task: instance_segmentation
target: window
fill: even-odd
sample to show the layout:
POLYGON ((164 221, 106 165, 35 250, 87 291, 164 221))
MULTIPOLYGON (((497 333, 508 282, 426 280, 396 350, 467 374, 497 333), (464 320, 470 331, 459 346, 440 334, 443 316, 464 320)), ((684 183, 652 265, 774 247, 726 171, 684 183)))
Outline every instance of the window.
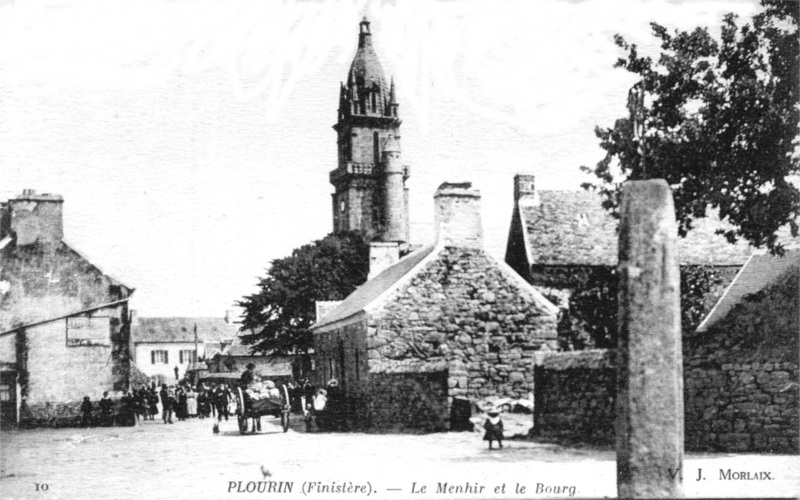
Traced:
POLYGON ((151 364, 168 364, 169 362, 168 351, 164 350, 155 350, 151 352, 151 364))
POLYGON ((189 350, 182 350, 179 352, 180 364, 187 364, 196 362, 196 352, 191 349, 189 350))
POLYGON ((7 384, 4 384, 0 385, 0 401, 5 402, 11 401, 11 393, 10 386, 7 384))
POLYGON ((376 165, 380 164, 380 151, 379 136, 378 132, 373 132, 373 148, 374 164, 376 165))

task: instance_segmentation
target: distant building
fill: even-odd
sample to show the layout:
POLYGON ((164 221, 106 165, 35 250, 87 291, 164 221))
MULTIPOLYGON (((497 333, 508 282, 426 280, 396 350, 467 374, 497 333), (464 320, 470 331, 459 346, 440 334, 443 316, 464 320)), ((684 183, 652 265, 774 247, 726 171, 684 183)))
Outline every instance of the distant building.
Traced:
POLYGON ((222 374, 231 374, 233 378, 238 378, 246 368, 247 364, 251 363, 255 364, 255 372, 262 377, 278 383, 285 383, 294 378, 299 378, 293 369, 296 363, 294 356, 268 355, 252 353, 250 347, 242 344, 241 339, 238 335, 230 345, 207 359, 209 377, 218 377, 222 374))
POLYGON ((106 273, 63 239, 63 198, 59 195, 39 194, 26 189, 21 195, 0 205, 0 399, 3 424, 33 424, 72 419, 79 416, 79 405, 85 395, 97 401, 104 391, 124 391, 128 389, 130 372, 130 332, 128 301, 134 290, 106 273))
POLYGON ((232 344, 240 327, 233 322, 229 314, 224 318, 196 317, 138 317, 134 312, 132 320, 132 340, 134 347, 134 360, 137 368, 145 375, 158 384, 174 384, 186 375, 187 370, 205 368, 205 363, 200 362, 212 357, 232 344))
POLYGON ((555 348, 557 309, 507 265, 492 258, 483 248, 479 193, 468 184, 445 184, 441 185, 435 196, 437 233, 436 244, 422 248, 397 261, 397 243, 392 254, 386 243, 373 243, 372 250, 383 256, 394 255, 396 262, 385 267, 385 259, 374 259, 383 269, 312 326, 315 338, 317 385, 323 386, 332 378, 337 379, 344 394, 348 420, 352 428, 444 430, 467 427, 472 404, 495 397, 526 397, 532 388, 534 351, 555 348))

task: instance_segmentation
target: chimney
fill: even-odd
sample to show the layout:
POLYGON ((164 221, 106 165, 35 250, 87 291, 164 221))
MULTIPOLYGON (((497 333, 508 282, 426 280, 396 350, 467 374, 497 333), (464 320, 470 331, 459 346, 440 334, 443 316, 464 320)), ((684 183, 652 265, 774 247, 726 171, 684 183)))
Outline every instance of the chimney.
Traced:
POLYGON ((471 182, 449 183, 445 182, 439 186, 434 196, 435 205, 436 239, 437 245, 467 248, 483 249, 483 237, 480 207, 481 196, 479 191, 472 188, 471 182))
POLYGON ((532 201, 536 198, 535 181, 535 176, 530 174, 521 174, 519 173, 514 176, 514 197, 515 203, 522 201, 532 201))
POLYGON ((384 222, 381 233, 381 241, 405 243, 407 238, 405 229, 406 195, 404 188, 404 169, 400 161, 400 148, 395 136, 389 136, 383 146, 382 158, 383 174, 384 222))
POLYGON ((399 261, 400 249, 399 243, 395 242, 370 242, 370 258, 368 280, 373 278, 389 267, 399 261))
POLYGON ((48 246, 58 245, 63 237, 63 199, 60 195, 46 194, 37 194, 33 189, 25 189, 21 195, 14 199, 10 199, 8 203, 10 232, 16 234, 16 245, 21 246, 32 244, 38 241, 48 246))

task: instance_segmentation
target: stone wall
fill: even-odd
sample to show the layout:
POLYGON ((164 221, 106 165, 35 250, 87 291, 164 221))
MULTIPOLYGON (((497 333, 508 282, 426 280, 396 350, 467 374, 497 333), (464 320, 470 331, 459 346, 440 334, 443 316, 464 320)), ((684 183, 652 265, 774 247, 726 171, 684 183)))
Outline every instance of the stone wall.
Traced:
POLYGON ((128 313, 124 303, 116 306, 93 311, 92 316, 109 318, 108 345, 89 345, 67 346, 67 319, 60 319, 24 329, 24 333, 17 333, 20 344, 18 354, 22 357, 22 351, 28 352, 20 365, 23 376, 22 395, 26 404, 55 403, 81 400, 88 395, 92 400, 99 399, 104 391, 127 391, 130 372, 129 330, 121 319, 128 313))
POLYGON ((616 382, 616 373, 613 350, 588 350, 553 353, 545 353, 539 357, 535 370, 534 399, 534 422, 533 435, 540 439, 595 444, 614 444, 614 430, 616 382))
POLYGON ((429 373, 376 373, 370 375, 370 391, 371 397, 368 404, 369 428, 387 431, 400 431, 411 430, 427 432, 443 431, 448 429, 449 416, 447 380, 448 376, 446 371, 429 373))
MULTIPOLYGON (((22 405, 20 412, 20 426, 24 428, 49 427, 77 427, 82 425, 81 400, 76 401, 56 402, 42 402, 22 405)), ((97 426, 100 412, 98 403, 101 398, 91 398, 93 409, 93 417, 97 426)), ((117 414, 121 408, 120 397, 112 398, 113 403, 112 414, 117 414)))
POLYGON ((24 246, 9 245, 0 252, 3 264, 0 270, 0 284, 5 283, 6 291, 0 295, 0 331, 6 331, 20 325, 58 316, 87 308, 92 305, 107 303, 124 298, 122 287, 118 287, 94 266, 66 245, 62 244, 54 250, 37 243, 24 246))
POLYGON ((444 362, 449 370, 449 396, 477 400, 493 396, 525 399, 533 384, 533 356, 544 344, 555 342, 555 316, 531 299, 530 292, 523 293, 518 283, 508 277, 482 249, 446 248, 378 311, 369 315, 367 323, 368 351, 371 371, 382 371, 382 367, 406 359, 444 362))
POLYGON ((705 332, 692 335, 684 340, 686 433, 687 449, 698 450, 798 453, 800 449, 800 415, 798 379, 798 333, 800 329, 800 273, 795 270, 776 284, 749 297, 734 307, 725 318, 705 332))
MULTIPOLYGON (((726 318, 705 332, 684 336, 684 380, 685 446, 688 451, 796 453, 800 450, 800 416, 798 376, 798 333, 800 329, 800 287, 797 272, 761 292, 750 296, 733 308, 726 318)), ((567 442, 612 443, 614 434, 614 396, 615 388, 614 361, 610 351, 577 351, 545 354, 536 369, 534 435, 567 442)))

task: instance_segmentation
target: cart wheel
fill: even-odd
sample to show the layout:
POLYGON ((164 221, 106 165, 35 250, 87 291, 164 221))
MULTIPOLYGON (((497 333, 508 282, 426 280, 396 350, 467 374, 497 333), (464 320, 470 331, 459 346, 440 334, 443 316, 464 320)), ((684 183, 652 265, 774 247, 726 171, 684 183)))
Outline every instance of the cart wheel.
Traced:
POLYGON ((239 430, 240 430, 240 434, 244 435, 247 432, 248 428, 248 423, 246 418, 241 415, 237 415, 239 430))

